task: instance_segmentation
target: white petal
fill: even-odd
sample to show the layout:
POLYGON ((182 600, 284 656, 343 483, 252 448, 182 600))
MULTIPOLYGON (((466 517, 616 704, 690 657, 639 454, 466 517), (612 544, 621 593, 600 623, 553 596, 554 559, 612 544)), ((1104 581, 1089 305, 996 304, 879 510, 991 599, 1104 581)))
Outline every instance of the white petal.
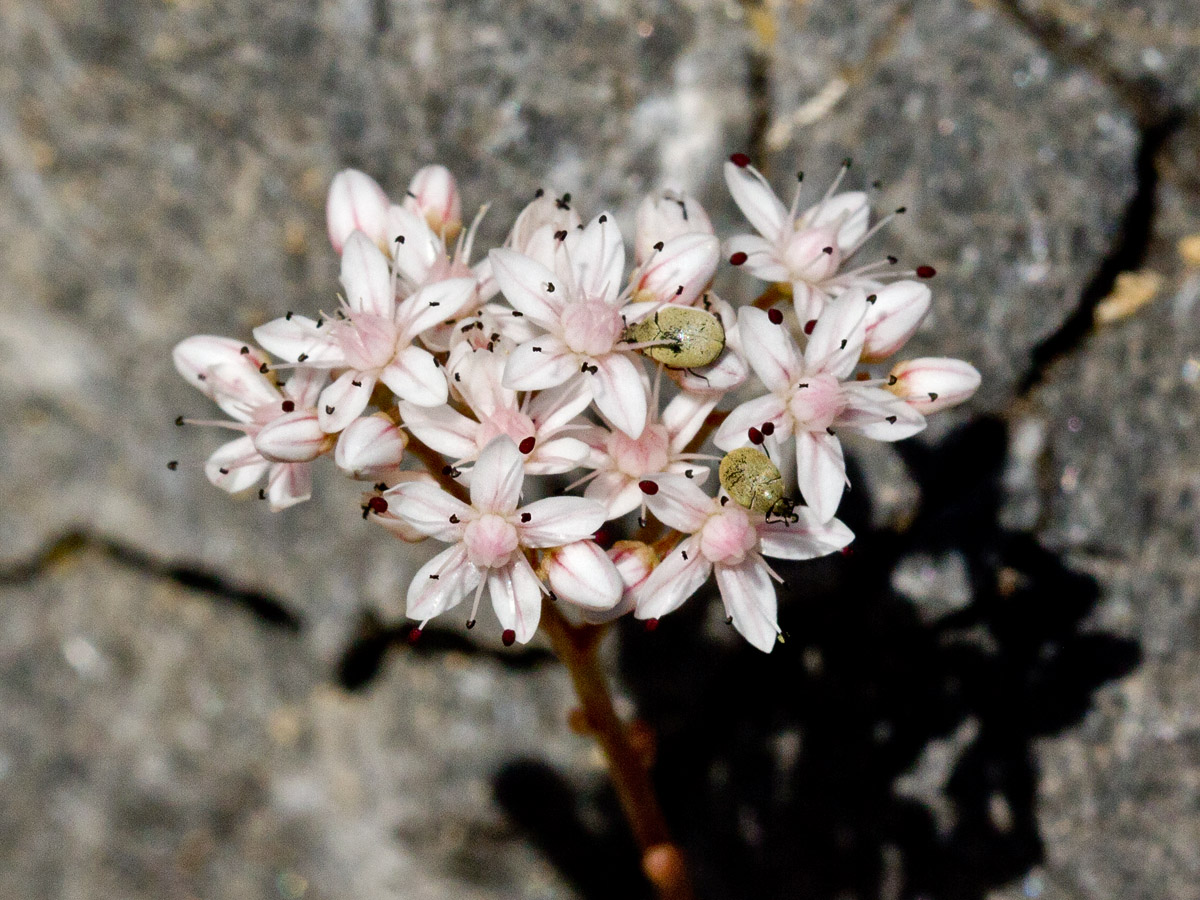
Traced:
POLYGON ((786 406, 780 398, 773 394, 768 394, 741 404, 730 412, 713 437, 713 443, 726 452, 748 444, 748 430, 752 427, 760 429, 764 423, 769 421, 775 424, 776 434, 780 437, 786 437, 791 431, 792 421, 786 414, 786 406))
POLYGON ((475 512, 468 506, 434 484, 422 481, 407 481, 393 487, 383 495, 388 502, 388 512, 406 521, 419 532, 446 542, 460 541, 468 520, 475 517, 475 512), (458 521, 451 522, 451 516, 458 521))
POLYGON ((727 611, 732 618, 734 627, 756 648, 768 653, 773 649, 779 632, 777 621, 777 601, 774 587, 765 564, 757 558, 750 558, 737 567, 715 566, 717 583, 727 611))
POLYGON ((872 302, 864 320, 866 338, 863 349, 863 360, 869 362, 882 360, 899 350, 917 329, 930 308, 932 295, 928 286, 914 281, 898 281, 881 288, 873 294, 876 299, 872 302))
POLYGON ((302 367, 293 370, 291 376, 284 385, 282 391, 284 396, 293 401, 297 409, 310 408, 315 408, 320 393, 328 381, 329 375, 328 370, 302 367))
POLYGON ((279 511, 310 499, 312 486, 311 475, 311 465, 307 463, 284 463, 274 465, 271 470, 267 490, 267 496, 271 511, 279 511))
POLYGON ((834 517, 844 489, 846 480, 844 459, 840 443, 836 437, 823 432, 798 432, 795 439, 798 483, 801 494, 808 506, 821 522, 828 521, 834 517))
POLYGON ((611 520, 626 514, 639 507, 643 499, 643 494, 636 481, 619 472, 603 472, 587 484, 584 494, 586 498, 595 500, 603 505, 606 511, 606 519, 611 520))
POLYGON ((456 544, 443 551, 423 565, 412 578, 407 594, 406 613, 409 617, 423 622, 444 612, 458 604, 466 594, 474 590, 482 579, 482 572, 467 561, 465 547, 461 544, 456 544))
POLYGON ((805 281, 792 281, 793 307, 798 321, 806 324, 811 321, 818 320, 826 307, 832 300, 829 293, 805 281))
POLYGON ((345 357, 341 348, 334 338, 334 329, 324 321, 319 329, 316 321, 300 315, 293 314, 289 317, 280 317, 254 329, 255 340, 274 355, 289 362, 303 361, 306 366, 324 368, 345 365, 345 357))
POLYGON ((330 434, 339 432, 348 425, 364 411, 368 403, 376 381, 374 376, 351 370, 346 372, 321 392, 317 406, 318 420, 322 429, 330 434))
POLYGON ((656 518, 669 527, 684 533, 697 532, 703 527, 714 507, 713 500, 691 479, 675 473, 662 473, 643 479, 658 487, 655 493, 644 495, 647 505, 656 518))
POLYGON ((326 213, 328 233, 334 249, 340 253, 346 241, 355 230, 364 232, 379 244, 386 243, 385 224, 389 201, 384 191, 371 177, 358 170, 346 169, 335 175, 329 190, 326 213))
POLYGON ((475 298, 475 282, 473 278, 454 278, 431 283, 423 287, 400 304, 397 314, 397 323, 403 335, 410 339, 453 318, 475 298))
POLYGON ((710 412, 715 408, 718 398, 714 397, 699 397, 682 393, 671 400, 663 410, 660 418, 661 424, 666 427, 670 438, 669 446, 672 453, 680 453, 700 430, 710 412))
POLYGON ((476 510, 506 515, 515 510, 519 502, 524 478, 524 468, 523 457, 516 445, 507 435, 499 435, 484 448, 471 472, 471 501, 476 510))
POLYGON ((444 166, 436 164, 423 166, 413 177, 406 192, 405 202, 415 207, 426 219, 434 230, 439 231, 461 224, 461 200, 457 185, 451 172, 444 166))
POLYGON ((413 211, 398 205, 394 205, 389 208, 386 229, 386 239, 393 255, 393 261, 397 271, 409 284, 414 286, 423 284, 432 268, 445 249, 440 238, 432 231, 424 217, 413 211))
POLYGON ((507 249, 494 249, 489 254, 493 269, 493 274, 504 296, 513 307, 543 327, 550 328, 557 324, 568 297, 567 285, 561 283, 555 274, 540 263, 521 254, 507 249), (552 285, 554 290, 547 290, 552 285))
POLYGON ((601 298, 611 303, 615 302, 622 287, 625 252, 621 234, 611 214, 605 212, 588 224, 571 242, 571 261, 577 290, 584 296, 590 298, 601 298))
POLYGON ((822 524, 812 511, 804 507, 798 507, 793 511, 800 521, 773 521, 759 526, 760 548, 764 556, 793 560, 805 560, 821 557, 838 551, 850 544, 855 535, 837 518, 822 524))
POLYGON ((774 243, 755 235, 736 235, 725 242, 725 258, 730 259, 740 252, 746 254, 746 260, 739 266, 756 278, 773 282, 787 281, 789 277, 789 268, 779 259, 779 252, 774 243))
POLYGON ((897 380, 889 389, 904 399, 909 406, 922 413, 928 414, 964 402, 974 394, 981 382, 981 376, 977 369, 965 361, 949 358, 920 358, 899 363, 892 369, 891 376, 897 380))
POLYGON ((543 335, 520 345, 509 355, 504 372, 503 385, 509 389, 523 391, 551 388, 563 384, 579 373, 580 365, 576 356, 558 339, 550 335, 543 335))
POLYGON ((739 339, 746 350, 747 360, 765 386, 772 391, 785 391, 805 371, 799 351, 785 323, 771 323, 769 312, 751 307, 743 307, 738 314, 739 339))
POLYGON ((843 385, 842 392, 847 404, 832 425, 836 429, 850 429, 874 440, 893 441, 908 438, 924 429, 926 424, 924 416, 909 404, 883 388, 864 386, 850 383, 843 385))
POLYGON ((349 237, 343 249, 340 277, 346 300, 351 310, 370 314, 391 320, 395 311, 395 298, 387 259, 372 238, 360 231, 354 231, 349 237))
POLYGON ((562 474, 579 467, 589 458, 591 451, 587 444, 575 438, 560 438, 542 443, 538 443, 526 462, 526 473, 533 475, 562 474))
POLYGON ((591 609, 609 609, 616 605, 624 592, 624 582, 616 567, 603 550, 593 540, 581 540, 561 547, 552 554, 546 568, 549 586, 560 599, 591 609))
POLYGON ((731 162, 726 162, 724 168, 725 179, 735 202, 752 226, 769 241, 778 241, 785 227, 790 225, 788 212, 757 170, 750 166, 740 167, 731 162))
POLYGON ((448 389, 444 373, 430 353, 418 347, 410 346, 399 353, 393 362, 382 371, 380 378, 398 397, 420 406, 432 407, 447 403, 448 389))
POLYGON ((636 606, 635 617, 639 619, 660 618, 676 609, 706 582, 713 566, 699 550, 699 538, 694 536, 687 539, 670 551, 641 585, 631 590, 636 606))
POLYGON ((679 370, 667 370, 668 375, 685 391, 703 397, 713 397, 719 401, 722 395, 741 386, 749 376, 749 367, 740 354, 727 342, 726 350, 712 365, 695 369, 679 370))
POLYGON ((527 414, 534 423, 540 435, 556 432, 569 423, 585 410, 591 401, 591 392, 584 379, 576 379, 554 389, 540 391, 529 404, 527 414))
POLYGON ((839 379, 844 379, 853 371, 860 358, 865 336, 864 320, 869 307, 865 292, 861 289, 851 289, 828 303, 818 319, 804 353, 805 368, 809 374, 830 374, 839 379))
POLYGON ((648 195, 640 203, 636 211, 635 264, 639 266, 654 255, 654 245, 682 234, 701 233, 712 235, 714 231, 710 218, 698 201, 687 193, 667 188, 648 195))
POLYGON ((173 361, 178 372, 195 387, 211 398, 214 394, 214 386, 207 377, 209 372, 217 366, 230 365, 243 365, 249 372, 257 374, 261 366, 269 361, 267 355, 257 348, 230 338, 206 335, 198 335, 187 338, 176 345, 173 351, 173 361))
POLYGON ((252 486, 266 473, 270 465, 257 451, 250 436, 243 436, 221 446, 210 456, 205 465, 205 473, 211 483, 232 494, 252 486))
POLYGON ((316 412, 312 409, 300 409, 276 418, 262 427, 254 437, 254 446, 264 458, 277 463, 302 463, 311 461, 330 449, 332 441, 320 426, 316 412))
POLYGON ((616 352, 594 360, 597 371, 589 376, 596 406, 615 427, 636 440, 647 425, 648 400, 641 370, 628 356, 616 352))
POLYGON ((367 480, 378 480, 392 474, 402 461, 408 441, 406 433, 399 428, 385 415, 381 413, 357 419, 343 430, 337 442, 334 453, 335 464, 346 474, 353 478, 367 480))
POLYGON ((837 243, 840 250, 845 252, 853 248, 862 238, 868 229, 869 219, 869 200, 867 194, 862 192, 843 192, 832 196, 822 203, 807 210, 798 220, 799 226, 804 228, 832 226, 837 227, 837 243))
POLYGON ((528 547, 549 547, 560 546, 589 537, 605 522, 605 509, 600 503, 583 497, 557 496, 536 501, 518 510, 520 521, 517 527, 522 545, 528 547))
POLYGON ((398 406, 403 423, 422 443, 453 460, 474 458, 478 450, 475 438, 481 426, 479 422, 469 419, 447 406, 421 407, 401 400, 398 406))
POLYGON ((520 557, 503 569, 492 569, 488 571, 488 589, 493 607, 503 629, 514 631, 518 642, 525 643, 534 635, 540 618, 542 590, 540 582, 524 557, 520 557))
POLYGON ((716 237, 710 234, 691 233, 678 236, 666 242, 662 251, 657 253, 651 265, 642 272, 636 287, 637 296, 644 300, 643 293, 648 293, 658 300, 686 305, 692 304, 712 279, 719 259, 720 245, 716 237))

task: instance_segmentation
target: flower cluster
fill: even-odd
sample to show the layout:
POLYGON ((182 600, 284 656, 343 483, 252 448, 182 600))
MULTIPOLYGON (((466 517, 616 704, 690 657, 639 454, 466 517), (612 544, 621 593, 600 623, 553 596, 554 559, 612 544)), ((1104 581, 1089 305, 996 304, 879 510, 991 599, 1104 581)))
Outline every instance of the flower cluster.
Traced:
POLYGON ((341 293, 333 310, 308 316, 290 313, 254 329, 256 345, 214 336, 191 337, 174 348, 176 368, 231 418, 214 423, 243 433, 213 452, 204 469, 211 482, 232 493, 254 487, 278 511, 311 496, 310 463, 327 454, 347 476, 371 483, 361 513, 405 541, 435 540, 449 545, 418 569, 407 592, 407 613, 422 624, 470 597, 472 628, 485 590, 508 644, 534 635, 544 597, 573 605, 590 622, 630 613, 652 623, 681 604, 714 574, 730 622, 756 647, 769 652, 779 635, 773 570, 765 559, 807 560, 845 548, 854 535, 835 516, 846 481, 841 434, 893 442, 923 429, 926 415, 969 398, 980 384, 976 369, 959 360, 924 357, 880 368, 917 329, 930 307, 929 266, 897 273, 894 258, 850 269, 846 265, 883 222, 871 227, 867 195, 837 190, 846 168, 817 205, 800 212, 798 199, 787 209, 742 153, 724 167, 730 193, 758 235, 734 235, 722 246, 705 211, 693 197, 667 189, 647 197, 637 210, 631 272, 621 231, 610 213, 583 221, 569 196, 538 195, 517 217, 502 246, 470 262, 483 211, 464 229, 458 185, 444 166, 421 168, 398 204, 370 177, 353 169, 338 173, 330 189, 326 221, 332 246, 340 255, 341 293), (736 310, 710 288, 722 258, 770 284, 756 302, 736 310), (703 452, 708 441, 724 452, 757 447, 713 478, 718 455, 703 452), (631 521, 636 511, 639 530, 633 540, 614 540, 631 521), (723 400, 736 390, 746 399, 724 413, 723 400))

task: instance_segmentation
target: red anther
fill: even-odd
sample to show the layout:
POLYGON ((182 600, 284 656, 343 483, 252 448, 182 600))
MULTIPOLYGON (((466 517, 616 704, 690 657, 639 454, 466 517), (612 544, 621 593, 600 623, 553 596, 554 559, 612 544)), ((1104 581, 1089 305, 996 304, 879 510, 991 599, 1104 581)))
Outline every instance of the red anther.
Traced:
POLYGON ((416 627, 409 631, 407 638, 409 644, 416 644, 422 633, 422 628, 416 627))
POLYGON ((646 620, 645 621, 645 630, 648 632, 652 632, 656 630, 658 626, 659 622, 658 618, 651 618, 646 620))
POLYGON ((854 550, 851 546, 847 546, 842 548, 840 552, 843 556, 851 556, 854 554, 854 550))
POLYGON ((744 252, 739 251, 732 254, 729 259, 730 263, 735 266, 739 266, 745 263, 749 256, 744 252))
POLYGON ((654 481, 648 480, 641 480, 638 485, 640 489, 644 494, 652 496, 658 493, 659 487, 654 481))
POLYGON ((916 275, 920 278, 926 279, 934 277, 936 275, 936 271, 934 267, 927 265, 921 265, 916 268, 916 275))
POLYGON ((282 401, 282 409, 284 413, 292 413, 295 409, 295 402, 291 399, 282 401))
POLYGON ((746 153, 738 152, 730 155, 730 161, 736 166, 740 168, 745 168, 750 165, 751 161, 750 157, 746 153))
POLYGON ((806 322, 803 330, 806 335, 811 335, 817 323, 817 319, 813 319, 806 322))
POLYGON ((860 381, 868 381, 871 377, 869 372, 858 372, 855 376, 855 380, 860 381))
POLYGON ((380 496, 373 496, 366 502, 369 510, 377 514, 381 514, 387 512, 389 505, 387 500, 380 496))
POLYGON ((527 454, 533 451, 536 444, 536 438, 533 436, 529 436, 521 441, 518 447, 519 451, 523 454, 527 454))
POLYGON ((784 317, 783 312, 777 308, 773 308, 768 311, 769 322, 776 325, 782 324, 784 317))
POLYGON ((764 436, 769 436, 773 434, 775 429, 773 422, 767 422, 763 423, 760 430, 764 436))
POLYGON ((515 643, 516 637, 515 629, 505 629, 502 634, 502 641, 505 646, 511 646, 515 643))
POLYGON ((763 443, 764 439, 763 433, 757 428, 751 427, 748 431, 749 440, 756 445, 760 445, 763 443))

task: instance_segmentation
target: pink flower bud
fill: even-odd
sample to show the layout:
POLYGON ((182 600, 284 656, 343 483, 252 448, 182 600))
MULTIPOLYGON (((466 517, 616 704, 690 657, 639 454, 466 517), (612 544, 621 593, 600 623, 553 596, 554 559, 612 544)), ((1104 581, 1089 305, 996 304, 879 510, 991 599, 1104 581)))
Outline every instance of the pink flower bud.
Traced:
POLYGON ((399 428, 383 413, 356 419, 345 428, 338 438, 334 454, 335 464, 346 474, 361 480, 378 480, 391 474, 400 466, 408 440, 407 434, 399 428))
POLYGON ((915 332, 929 310, 931 302, 931 293, 928 287, 915 281, 897 281, 878 290, 864 320, 866 335, 862 356, 863 362, 875 362, 885 359, 900 349, 915 332))
POLYGON ((720 245, 716 237, 709 234, 694 233, 677 236, 666 242, 642 273, 635 290, 634 299, 640 301, 654 300, 689 305, 697 299, 712 279, 719 261, 720 245))
POLYGON ((581 540, 553 549, 542 563, 550 588, 563 600, 592 609, 608 609, 618 604, 624 590, 624 583, 614 564, 593 540, 581 540))
POLYGON ((666 189, 647 195, 638 207, 636 215, 635 261, 639 266, 654 254, 654 245, 660 242, 665 243, 678 236, 691 233, 713 234, 714 230, 708 215, 698 201, 686 193, 666 189))
POLYGON ((574 231, 581 223, 579 215, 563 197, 556 198, 544 193, 540 194, 526 206, 516 218, 505 245, 513 250, 536 260, 553 270, 555 266, 555 252, 559 243, 555 234, 574 231))
POLYGON ((312 461, 330 449, 333 444, 333 436, 325 434, 320 428, 316 409, 304 409, 282 415, 262 427, 254 437, 254 446, 264 458, 276 462, 296 463, 312 461))
POLYGON ((972 365, 960 360, 948 358, 920 358, 901 362, 892 368, 888 389, 905 400, 907 404, 923 414, 928 414, 964 402, 974 394, 981 382, 980 373, 972 365))
POLYGON ((429 165, 420 169, 409 184, 405 205, 412 210, 424 216, 430 227, 436 234, 442 235, 447 243, 454 240, 462 226, 461 217, 461 199, 455 179, 446 167, 439 165, 429 165))
POLYGON ((639 586, 651 573, 659 561, 652 547, 640 541, 617 541, 608 552, 608 556, 612 560, 626 587, 631 589, 639 586))
POLYGON ((335 250, 339 253, 352 232, 356 230, 362 231, 383 248, 387 246, 386 221, 389 202, 384 190, 369 176, 359 170, 347 169, 338 173, 331 183, 327 201, 327 225, 329 237, 335 250))

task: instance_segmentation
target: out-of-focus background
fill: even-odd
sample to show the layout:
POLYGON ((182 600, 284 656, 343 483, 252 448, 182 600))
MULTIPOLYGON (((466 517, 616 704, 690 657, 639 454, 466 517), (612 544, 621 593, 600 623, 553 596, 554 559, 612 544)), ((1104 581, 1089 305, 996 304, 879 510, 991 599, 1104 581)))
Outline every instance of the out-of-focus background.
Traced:
MULTIPOLYGON (((467 211, 491 202, 483 234, 494 243, 537 187, 572 192, 585 215, 608 208, 627 226, 640 194, 668 182, 697 194, 725 236, 745 227, 724 191, 719 167, 730 151, 750 151, 783 187, 801 167, 817 192, 852 155, 851 188, 879 181, 877 209, 910 207, 875 247, 936 268, 934 313, 910 353, 966 357, 984 373, 980 396, 904 446, 858 443, 844 517, 859 536, 853 555, 793 568, 781 618, 790 640, 765 657, 725 630, 715 604, 695 599, 650 636, 629 623, 607 649, 626 713, 642 715, 659 735, 657 781, 704 898, 1200 898, 1200 562, 1200 6, 1181 0, 898 0, 525 2, 150 0, 5 0, 0 5, 0 423, 0 896, 32 900, 646 897, 596 750, 562 725, 572 703, 565 675, 543 648, 503 650, 495 633, 465 635, 455 618, 411 648, 403 639, 402 598, 412 566, 403 546, 358 517, 356 488, 327 469, 313 501, 280 515, 212 489, 198 469, 221 436, 171 425, 176 414, 210 416, 212 407, 172 371, 170 347, 194 332, 240 336, 280 312, 329 306, 338 265, 324 235, 324 192, 337 169, 359 166, 397 195, 419 165, 440 160, 458 175, 467 211)), ((735 303, 751 297, 749 278, 721 283, 735 303)))

